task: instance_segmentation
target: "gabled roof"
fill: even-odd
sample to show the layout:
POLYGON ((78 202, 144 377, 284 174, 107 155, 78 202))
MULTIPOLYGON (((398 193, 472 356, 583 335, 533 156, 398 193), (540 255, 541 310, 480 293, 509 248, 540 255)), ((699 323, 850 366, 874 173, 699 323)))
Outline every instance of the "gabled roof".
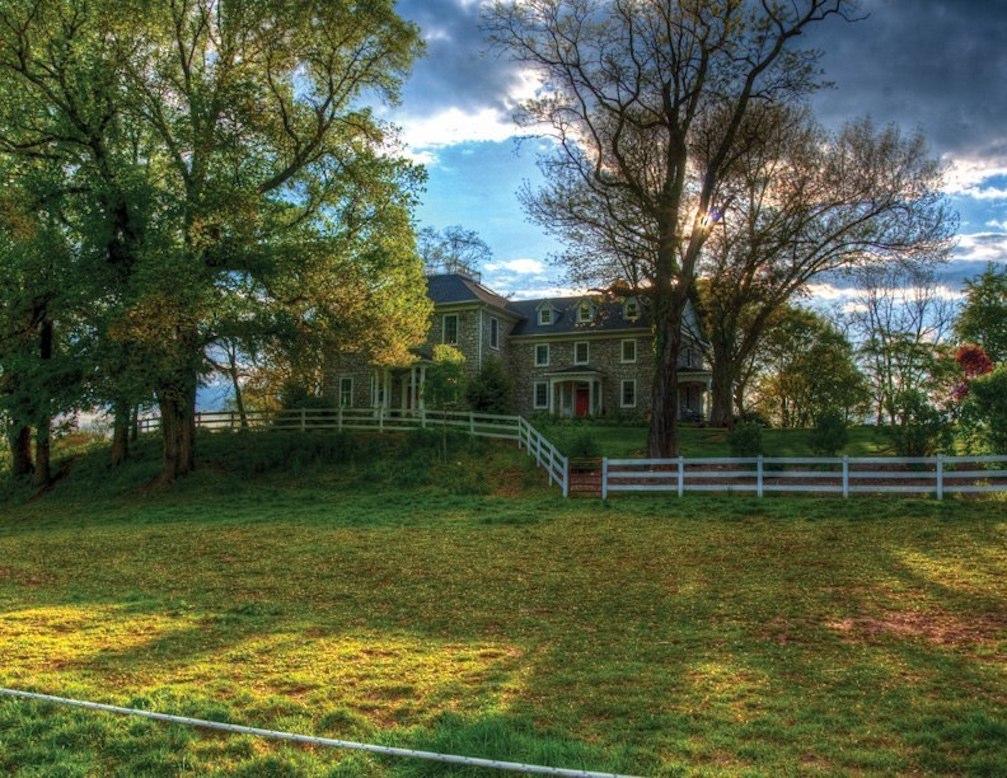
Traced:
POLYGON ((510 334, 514 336, 538 336, 630 330, 650 331, 651 319, 646 301, 638 297, 638 316, 631 320, 625 317, 623 301, 605 301, 593 295, 581 295, 573 297, 557 297, 515 301, 506 299, 474 280, 462 274, 453 273, 427 276, 428 295, 435 305, 446 305, 464 303, 483 303, 510 314, 519 320, 510 334), (577 314, 580 303, 589 299, 597 310, 594 319, 591 323, 578 323, 577 314), (551 324, 539 325, 538 320, 538 309, 550 306, 555 312, 551 324))
POLYGON ((460 274, 439 274, 427 276, 428 295, 434 305, 471 302, 481 302, 506 311, 511 310, 509 301, 475 281, 460 274))
POLYGON ((585 300, 585 296, 564 298, 549 298, 521 301, 511 301, 508 307, 522 317, 511 334, 515 336, 532 335, 566 334, 579 332, 588 333, 632 329, 649 330, 651 322, 645 305, 638 306, 640 315, 633 320, 625 319, 623 302, 591 300, 596 309, 594 320, 589 323, 578 323, 577 314, 580 304, 585 300), (551 324, 540 325, 536 314, 539 307, 547 303, 556 311, 551 324))

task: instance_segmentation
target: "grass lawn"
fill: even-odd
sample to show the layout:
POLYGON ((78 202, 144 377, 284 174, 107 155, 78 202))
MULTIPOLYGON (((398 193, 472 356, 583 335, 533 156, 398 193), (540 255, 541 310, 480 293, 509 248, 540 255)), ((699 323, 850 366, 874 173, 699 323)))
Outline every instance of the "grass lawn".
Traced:
MULTIPOLYGON (((504 759, 645 774, 1007 774, 1007 503, 993 500, 946 500, 707 497, 562 500, 514 450, 502 445, 456 446, 446 463, 430 440, 383 442, 262 433, 204 440, 202 469, 169 493, 141 489, 157 465, 153 444, 121 474, 106 473, 102 453, 85 454, 52 492, 33 498, 12 488, 0 500, 0 684, 258 726, 504 759)), ((455 768, 289 746, 17 701, 0 700, 0 771, 32 775, 317 775, 384 776, 485 775, 455 768)))
MULTIPOLYGON (((646 456, 647 427, 640 425, 610 425, 587 422, 565 422, 543 425, 541 431, 564 451, 577 436, 588 433, 596 440, 604 456, 615 458, 646 456)), ((727 441, 727 429, 682 424, 679 428, 682 454, 687 457, 730 457, 727 441)), ((766 456, 814 456, 808 445, 809 431, 798 429, 767 429, 762 432, 766 456)), ((851 428, 848 446, 840 453, 852 456, 888 455, 893 453, 889 442, 880 428, 867 426, 851 428)))

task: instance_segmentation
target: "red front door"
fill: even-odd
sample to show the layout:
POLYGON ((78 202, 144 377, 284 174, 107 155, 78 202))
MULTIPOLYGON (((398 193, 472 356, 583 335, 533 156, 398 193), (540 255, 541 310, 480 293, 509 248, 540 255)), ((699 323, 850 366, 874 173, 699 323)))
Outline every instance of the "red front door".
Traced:
POLYGON ((588 387, 578 387, 575 390, 575 415, 578 417, 586 417, 589 413, 589 391, 588 387))

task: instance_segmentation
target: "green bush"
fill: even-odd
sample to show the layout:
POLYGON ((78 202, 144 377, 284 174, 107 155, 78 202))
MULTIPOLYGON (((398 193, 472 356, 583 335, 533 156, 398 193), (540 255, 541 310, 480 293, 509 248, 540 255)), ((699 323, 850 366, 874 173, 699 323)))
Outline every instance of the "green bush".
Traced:
POLYGON ((584 430, 579 432, 571 438, 567 446, 567 452, 569 457, 577 459, 595 459, 601 457, 601 447, 597 440, 591 432, 584 430))
POLYGON ((973 380, 969 385, 968 394, 963 411, 963 422, 972 437, 985 451, 995 454, 1007 454, 1007 365, 1001 365, 989 373, 973 380))
POLYGON ((944 414, 932 405, 926 395, 918 390, 904 390, 895 396, 893 405, 896 421, 885 430, 898 456, 915 457, 929 456, 950 446, 951 428, 944 414))
POLYGON ((511 413, 513 409, 513 381, 499 358, 491 357, 484 364, 476 376, 469 382, 466 392, 466 398, 471 409, 478 412, 502 414, 511 413))
POLYGON ((809 447, 815 453, 822 456, 834 456, 847 445, 849 438, 849 431, 844 414, 837 410, 831 410, 823 413, 819 416, 809 435, 809 447))
POLYGON ((728 446, 732 457, 750 457, 759 455, 763 453, 763 438, 762 434, 763 428, 760 424, 753 422, 743 422, 736 425, 728 437, 728 446))

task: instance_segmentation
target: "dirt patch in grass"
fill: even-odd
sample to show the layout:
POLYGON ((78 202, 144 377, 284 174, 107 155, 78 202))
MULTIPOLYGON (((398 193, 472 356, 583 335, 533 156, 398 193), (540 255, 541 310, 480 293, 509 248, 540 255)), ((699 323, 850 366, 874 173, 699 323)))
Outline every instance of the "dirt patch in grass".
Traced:
POLYGON ((952 614, 941 612, 910 612, 888 612, 878 617, 854 617, 828 622, 826 626, 850 640, 871 642, 875 639, 891 636, 918 639, 937 645, 971 645, 1004 639, 1007 634, 1007 613, 987 613, 977 614, 966 620, 952 614))

